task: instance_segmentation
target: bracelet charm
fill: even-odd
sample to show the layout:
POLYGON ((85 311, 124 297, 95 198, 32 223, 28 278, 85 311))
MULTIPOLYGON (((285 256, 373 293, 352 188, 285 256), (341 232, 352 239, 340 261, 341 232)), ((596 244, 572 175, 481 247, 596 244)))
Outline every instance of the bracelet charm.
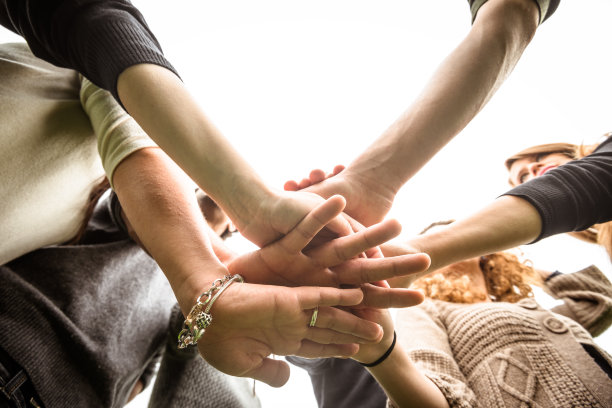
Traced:
POLYGON ((197 298, 196 303, 191 310, 184 321, 183 328, 178 336, 178 348, 182 349, 188 346, 197 344, 198 341, 212 322, 212 316, 209 312, 213 304, 225 289, 235 281, 244 282, 243 278, 237 274, 235 275, 228 275, 221 279, 216 279, 209 290, 203 293, 197 298))

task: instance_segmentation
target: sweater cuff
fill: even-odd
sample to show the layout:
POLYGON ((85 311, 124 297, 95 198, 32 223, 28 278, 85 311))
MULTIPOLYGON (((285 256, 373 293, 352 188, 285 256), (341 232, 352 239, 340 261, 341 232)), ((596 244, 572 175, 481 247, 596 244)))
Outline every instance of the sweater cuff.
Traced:
POLYGON ((152 64, 164 67, 180 77, 175 69, 164 56, 160 46, 156 39, 143 22, 138 21, 132 14, 118 10, 111 10, 112 15, 104 18, 93 17, 79 22, 82 26, 78 31, 87 35, 87 39, 78 43, 82 49, 75 50, 78 55, 83 55, 83 66, 78 69, 96 85, 111 92, 115 99, 120 103, 117 88, 118 76, 129 67, 140 64, 152 64))

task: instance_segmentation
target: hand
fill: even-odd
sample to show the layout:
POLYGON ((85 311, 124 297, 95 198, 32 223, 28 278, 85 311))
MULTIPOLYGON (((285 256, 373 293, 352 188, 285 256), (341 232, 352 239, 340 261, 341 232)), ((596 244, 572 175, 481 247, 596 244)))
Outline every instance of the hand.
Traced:
MULTIPOLYGON (((305 192, 272 192, 263 199, 254 215, 250 217, 247 223, 241 224, 237 222, 236 225, 241 234, 255 244, 262 247, 280 238, 293 229, 309 213, 325 200, 317 194, 305 192)), ((344 217, 337 215, 319 232, 311 242, 312 247, 321 244, 339 236, 346 236, 352 234, 353 230, 350 224, 344 217)))
POLYGON ((386 310, 371 308, 362 308, 364 309, 355 310, 354 313, 363 318, 378 323, 382 326, 384 334, 382 339, 379 343, 373 344, 362 344, 359 349, 358 353, 354 354, 351 358, 361 363, 369 364, 374 362, 381 358, 389 348, 393 340, 394 334, 394 325, 390 313, 386 310))
MULTIPOLYGON (((340 287, 344 285, 358 285, 404 275, 423 272, 429 265, 429 258, 426 254, 405 255, 389 258, 356 258, 359 254, 398 235, 402 227, 393 219, 357 232, 349 236, 337 238, 308 251, 302 251, 327 223, 339 215, 344 207, 344 199, 339 196, 333 196, 314 209, 291 231, 283 238, 259 250, 239 256, 231 261, 227 266, 231 274, 241 274, 249 283, 257 283, 290 286, 312 285, 340 287)), ((404 307, 416 304, 414 292, 370 285, 363 285, 367 305, 379 307, 404 307)))
POLYGON ((385 185, 385 180, 375 180, 357 174, 351 171, 350 166, 347 170, 341 165, 337 165, 331 174, 326 175, 321 169, 313 170, 307 178, 298 183, 294 181, 285 182, 284 189, 288 191, 295 191, 302 190, 315 193, 326 198, 338 193, 347 199, 347 205, 344 211, 349 215, 364 225, 369 226, 381 221, 391 208, 396 192, 393 188, 385 185))
POLYGON ((283 355, 298 355, 311 358, 336 356, 347 357, 357 353, 360 344, 378 342, 383 334, 379 325, 359 318, 350 313, 330 306, 353 306, 362 302, 362 292, 358 289, 345 289, 306 287, 292 288, 241 283, 234 283, 220 296, 211 309, 213 321, 197 344, 200 353, 212 366, 230 375, 254 378, 276 387, 282 386, 289 379, 289 368, 287 363, 269 358, 270 354, 283 355), (313 309, 319 307, 315 327, 309 327, 313 309))

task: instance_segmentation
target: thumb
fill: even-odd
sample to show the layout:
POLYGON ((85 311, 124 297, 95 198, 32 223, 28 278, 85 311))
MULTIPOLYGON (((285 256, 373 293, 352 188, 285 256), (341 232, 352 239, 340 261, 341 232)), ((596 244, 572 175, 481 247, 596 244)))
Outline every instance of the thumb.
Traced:
POLYGON ((244 375, 263 382, 273 387, 281 387, 289 380, 290 374, 290 370, 289 366, 285 361, 268 358, 264 358, 261 365, 243 374, 244 375))

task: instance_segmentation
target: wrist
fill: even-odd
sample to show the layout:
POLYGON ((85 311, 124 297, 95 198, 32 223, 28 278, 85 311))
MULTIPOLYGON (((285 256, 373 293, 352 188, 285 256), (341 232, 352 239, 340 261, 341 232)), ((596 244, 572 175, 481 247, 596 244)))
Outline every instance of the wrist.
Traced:
POLYGON ((201 264, 197 266, 193 266, 186 271, 181 279, 170 280, 170 283, 183 313, 186 316, 194 305, 198 297, 209 288, 210 288, 215 280, 220 279, 229 274, 227 268, 219 262, 214 261, 201 264))
POLYGON ((378 348, 380 357, 375 360, 371 361, 358 361, 361 365, 367 368, 372 368, 377 366, 384 362, 392 353, 396 345, 397 341, 397 335, 394 329, 393 336, 390 336, 391 342, 387 345, 388 342, 381 341, 381 346, 383 347, 378 348), (385 350, 381 352, 381 350, 385 350))

